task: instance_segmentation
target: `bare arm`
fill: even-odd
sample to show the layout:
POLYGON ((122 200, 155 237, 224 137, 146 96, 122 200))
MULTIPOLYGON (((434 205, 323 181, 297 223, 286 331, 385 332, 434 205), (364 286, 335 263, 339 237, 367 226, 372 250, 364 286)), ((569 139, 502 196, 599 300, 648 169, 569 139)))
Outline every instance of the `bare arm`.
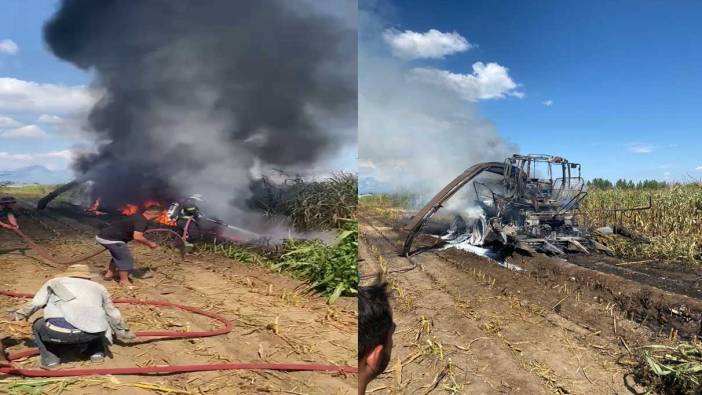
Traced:
POLYGON ((16 218, 13 213, 9 213, 8 216, 8 220, 9 224, 13 226, 15 228, 19 228, 16 218))
POLYGON ((150 241, 144 237, 144 233, 135 231, 134 233, 133 231, 133 238, 134 240, 151 248, 156 248, 157 244, 150 241))
POLYGON ((0 228, 11 229, 19 229, 18 224, 15 216, 11 212, 7 214, 7 223, 0 221, 0 228))

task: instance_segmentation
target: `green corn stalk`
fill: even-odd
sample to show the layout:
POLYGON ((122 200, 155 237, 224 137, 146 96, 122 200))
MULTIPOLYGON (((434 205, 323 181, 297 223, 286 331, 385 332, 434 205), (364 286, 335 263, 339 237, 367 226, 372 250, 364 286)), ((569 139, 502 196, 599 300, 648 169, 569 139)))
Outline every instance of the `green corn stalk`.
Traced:
POLYGON ((651 190, 612 189, 604 190, 592 189, 578 211, 580 223, 592 228, 609 225, 616 222, 612 214, 602 211, 603 208, 643 206, 647 204, 649 194, 652 198, 652 209, 625 213, 621 219, 623 225, 631 230, 647 237, 651 240, 651 244, 642 244, 623 239, 613 238, 608 244, 618 255, 635 258, 673 260, 702 263, 702 184, 686 184, 651 190))

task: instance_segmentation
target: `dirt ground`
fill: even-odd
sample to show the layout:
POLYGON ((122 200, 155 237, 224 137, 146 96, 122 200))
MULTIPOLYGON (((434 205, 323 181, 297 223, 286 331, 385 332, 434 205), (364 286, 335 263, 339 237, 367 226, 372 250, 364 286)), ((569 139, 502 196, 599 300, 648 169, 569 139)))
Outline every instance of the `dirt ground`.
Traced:
MULTIPOLYGON (((398 228, 399 222, 361 210, 359 265, 364 283, 372 281, 375 273, 383 273, 392 288, 392 303, 396 325, 392 360, 386 372, 370 385, 369 392, 382 394, 499 393, 523 393, 618 394, 643 393, 631 374, 636 347, 653 342, 662 342, 670 336, 690 336, 699 334, 701 305, 699 300, 679 294, 603 270, 597 270, 550 257, 512 257, 509 261, 525 269, 522 273, 505 269, 484 258, 453 249, 420 253, 408 259, 398 255, 406 233, 398 228)), ((590 257, 590 262, 601 262, 600 257, 590 257)), ((610 261, 606 265, 616 266, 618 262, 610 261)))
MULTIPOLYGON (((132 245, 138 267, 148 266, 156 273, 152 279, 135 279, 136 290, 126 290, 100 279, 114 297, 130 297, 152 300, 163 300, 195 306, 219 313, 235 322, 234 330, 227 335, 191 340, 165 340, 127 346, 111 346, 112 355, 100 367, 117 367, 234 362, 281 362, 356 365, 356 304, 354 298, 342 298, 330 307, 320 296, 303 294, 301 282, 282 274, 274 273, 262 268, 249 266, 216 255, 203 253, 190 254, 183 260, 174 252, 167 249, 150 250, 144 247, 132 245)), ((56 393, 62 385, 67 393, 96 394, 110 393, 121 394, 171 393, 208 394, 259 393, 312 394, 352 394, 356 392, 357 376, 326 373, 257 371, 219 371, 165 376, 114 376, 69 380, 44 386, 45 393, 56 393)), ((22 230, 62 259, 83 256, 98 248, 93 239, 98 226, 103 225, 103 219, 69 215, 60 210, 34 211, 31 202, 21 203, 19 220, 22 230)), ((60 272, 31 258, 32 253, 13 233, 0 231, 0 289, 33 293, 48 279, 60 272)), ((205 318, 177 310, 119 305, 132 330, 194 330, 211 328, 215 323, 205 318)), ((4 312, 23 301, 0 296, 0 330, 10 353, 30 346, 29 324, 4 321, 4 312)), ((95 273, 101 273, 109 258, 105 253, 88 261, 95 273)), ((38 357, 33 357, 19 363, 26 367, 37 367, 38 357)), ((91 366, 90 362, 67 362, 64 367, 91 366)), ((8 390, 10 384, 0 384, 0 393, 8 390)))

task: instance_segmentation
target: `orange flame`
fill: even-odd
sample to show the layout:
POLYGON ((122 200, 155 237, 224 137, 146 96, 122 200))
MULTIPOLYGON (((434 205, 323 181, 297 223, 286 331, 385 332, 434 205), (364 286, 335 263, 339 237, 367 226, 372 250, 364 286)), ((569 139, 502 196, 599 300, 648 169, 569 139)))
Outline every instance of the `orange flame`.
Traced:
POLYGON ((162 211, 158 218, 157 218, 153 221, 167 225, 174 226, 176 225, 176 221, 170 219, 166 210, 162 211))
POLYGON ((85 212, 90 213, 96 215, 104 215, 108 213, 106 213, 98 210, 101 204, 101 199, 97 198, 89 207, 84 210, 85 212))
POLYGON ((101 200, 100 198, 97 198, 93 203, 87 210, 91 211, 95 211, 98 210, 99 206, 100 206, 101 200))
MULTIPOLYGON (((160 205, 158 201, 152 200, 150 199, 145 201, 140 205, 131 204, 127 204, 120 210, 122 214, 126 216, 133 215, 139 212, 140 208, 145 208, 156 205, 160 205)), ((165 225, 174 226, 176 225, 176 222, 170 219, 168 215, 167 210, 163 210, 155 220, 154 218, 154 222, 160 223, 165 225)))
POLYGON ((135 214, 139 211, 139 206, 132 204, 126 204, 121 210, 122 214, 127 216, 135 214))

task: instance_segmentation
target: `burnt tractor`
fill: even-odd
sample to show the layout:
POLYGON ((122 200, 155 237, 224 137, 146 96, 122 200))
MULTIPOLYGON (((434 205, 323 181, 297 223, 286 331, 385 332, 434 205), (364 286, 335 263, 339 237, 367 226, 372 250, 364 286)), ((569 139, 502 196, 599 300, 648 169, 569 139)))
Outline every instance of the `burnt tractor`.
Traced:
POLYGON ((403 247, 403 255, 409 255, 417 251, 412 249, 417 235, 422 233, 440 237, 435 246, 450 243, 464 243, 506 253, 516 250, 531 255, 538 252, 554 255, 564 255, 569 252, 611 251, 585 231, 579 228, 575 215, 579 205, 586 196, 585 183, 581 176, 581 165, 557 156, 541 155, 520 155, 516 154, 502 162, 487 162, 474 165, 453 180, 429 201, 409 222, 406 228, 409 232, 403 247), (447 205, 447 201, 460 191, 461 198, 447 205), (441 208, 446 208, 440 215, 436 215, 441 208), (445 224, 437 228, 438 223, 445 224))

